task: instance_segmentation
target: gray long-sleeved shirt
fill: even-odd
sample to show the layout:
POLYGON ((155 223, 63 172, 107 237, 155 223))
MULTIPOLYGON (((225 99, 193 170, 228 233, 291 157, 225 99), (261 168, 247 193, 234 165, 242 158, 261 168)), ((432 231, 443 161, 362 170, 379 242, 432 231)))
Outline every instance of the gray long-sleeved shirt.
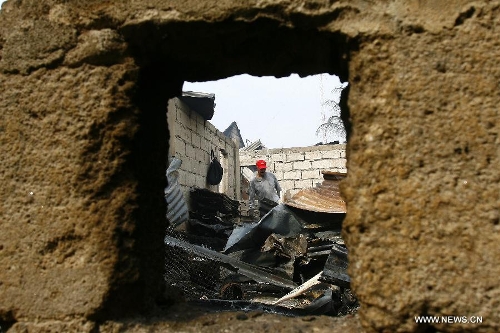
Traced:
POLYGON ((249 196, 249 204, 250 208, 254 208, 254 200, 262 200, 264 197, 277 203, 279 200, 279 193, 281 192, 281 188, 275 175, 269 172, 265 172, 262 178, 256 176, 250 181, 249 196))

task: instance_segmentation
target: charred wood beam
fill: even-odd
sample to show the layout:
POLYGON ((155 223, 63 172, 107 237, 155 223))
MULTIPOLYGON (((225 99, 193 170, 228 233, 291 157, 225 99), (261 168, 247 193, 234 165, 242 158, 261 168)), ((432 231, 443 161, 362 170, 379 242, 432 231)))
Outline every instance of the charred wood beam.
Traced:
POLYGON ((307 255, 308 258, 313 258, 325 256, 329 256, 331 250, 323 250, 325 251, 320 251, 309 253, 307 255))
POLYGON ((319 246, 309 247, 308 247, 307 251, 308 253, 317 252, 321 252, 326 250, 330 251, 333 245, 332 243, 328 244, 319 246))
POLYGON ((221 263, 230 270, 235 270, 240 274, 247 276, 257 282, 272 284, 281 287, 292 289, 296 288, 298 286, 292 281, 266 271, 257 266, 249 264, 215 251, 174 238, 167 235, 164 240, 165 244, 168 246, 178 247, 195 254, 221 263))
POLYGON ((334 244, 328 257, 323 270, 323 274, 321 275, 320 280, 346 288, 350 288, 350 278, 347 273, 348 260, 347 259, 347 248, 334 244))

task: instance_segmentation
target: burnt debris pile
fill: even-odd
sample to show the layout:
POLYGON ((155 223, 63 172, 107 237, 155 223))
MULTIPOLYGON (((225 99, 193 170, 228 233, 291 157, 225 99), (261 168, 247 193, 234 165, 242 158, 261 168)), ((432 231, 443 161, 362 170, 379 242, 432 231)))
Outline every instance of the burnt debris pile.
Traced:
POLYGON ((348 253, 341 236, 341 228, 345 213, 345 206, 339 206, 338 182, 343 178, 335 174, 327 174, 323 183, 312 189, 298 193, 287 202, 281 203, 272 209, 259 220, 252 221, 242 218, 239 203, 222 194, 198 189, 191 190, 191 210, 186 224, 168 230, 165 237, 166 253, 166 283, 169 288, 177 288, 187 301, 207 303, 219 308, 242 309, 255 309, 293 315, 310 314, 343 315, 355 312, 359 306, 357 300, 350 290, 350 279, 347 273, 348 253), (328 196, 333 205, 328 209, 328 196), (319 195, 322 200, 313 199, 319 195))
POLYGON ((187 224, 187 233, 191 239, 198 237, 199 241, 195 240, 195 244, 205 245, 216 250, 221 250, 226 242, 234 227, 235 219, 238 216, 239 202, 235 200, 230 199, 227 195, 219 193, 212 192, 206 189, 192 188, 190 192, 191 205, 192 209, 189 213, 189 218, 187 224))

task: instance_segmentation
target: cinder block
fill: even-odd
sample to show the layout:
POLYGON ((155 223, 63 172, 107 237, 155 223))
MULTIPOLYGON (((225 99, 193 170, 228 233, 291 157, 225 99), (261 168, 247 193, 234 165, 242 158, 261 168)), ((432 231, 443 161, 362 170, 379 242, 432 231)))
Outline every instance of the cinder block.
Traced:
POLYGON ((178 172, 178 183, 181 184, 186 184, 186 173, 188 173, 184 170, 179 169, 178 172))
POLYGON ((323 162, 321 161, 312 161, 314 162, 306 161, 300 161, 298 162, 293 162, 293 169, 296 170, 304 170, 311 169, 312 164, 310 163, 323 162))
POLYGON ((274 165, 274 169, 276 172, 279 171, 283 171, 283 169, 284 163, 282 162, 275 162, 274 165))
POLYGON ((283 179, 287 177, 284 177, 284 175, 283 171, 276 171, 272 173, 276 176, 276 177, 279 181, 279 179, 283 179))
POLYGON ((320 172, 321 171, 317 169, 315 170, 305 170, 301 172, 301 179, 320 179, 321 175, 320 172))
POLYGON ((186 145, 184 141, 179 137, 176 137, 175 140, 174 144, 175 146, 175 152, 176 156, 183 160, 186 154, 186 145))
POLYGON ((193 146, 197 148, 200 148, 201 146, 201 138, 195 131, 191 132, 191 141, 193 146))
POLYGON ((301 172, 298 170, 294 170, 292 171, 284 172, 283 175, 283 179, 290 180, 297 180, 301 179, 301 172))
POLYGON ((176 132, 179 137, 183 140, 187 142, 190 142, 191 140, 191 132, 188 128, 181 124, 176 128, 176 132))
POLYGON ((178 122, 186 126, 189 125, 190 121, 190 114, 191 112, 188 108, 182 109, 183 108, 179 109, 178 116, 177 118, 178 122))
POLYGON ((305 152, 305 156, 304 154, 305 160, 313 161, 311 160, 318 160, 323 158, 323 154, 321 154, 325 152, 317 151, 308 151, 310 152, 305 152))
MULTIPOLYGON (((196 131, 197 125, 197 121, 195 117, 190 117, 189 120, 188 124, 185 126, 188 127, 190 130, 195 131, 196 131)), ((194 112, 193 114, 195 114, 194 112)))
POLYGON ((294 189, 300 189, 309 188, 313 187, 313 180, 298 180, 294 182, 294 189))
POLYGON ((207 132, 209 132, 210 137, 212 137, 216 136, 215 131, 216 133, 216 129, 215 126, 208 121, 206 122, 205 123, 205 127, 207 132))
POLYGON ((279 163, 275 163, 275 169, 276 171, 280 171, 284 172, 293 170, 293 163, 291 162, 277 162, 279 163))
POLYGON ((196 186, 202 188, 207 188, 206 177, 202 176, 197 174, 198 175, 194 175, 194 177, 196 180, 195 184, 196 186))
POLYGON ((208 153, 209 153, 209 142, 206 138, 202 137, 201 138, 200 149, 205 152, 208 153))
POLYGON ((207 154, 206 152, 200 149, 196 149, 195 152, 195 160, 201 163, 201 162, 205 163, 206 158, 207 154))
POLYGON ((305 156, 304 153, 291 153, 286 156, 287 163, 288 162, 304 161, 305 160, 305 156))
POLYGON ((182 160, 182 164, 180 169, 190 173, 192 172, 192 164, 190 160, 184 156, 183 157, 181 160, 182 160))
POLYGON ((185 156, 183 153, 182 156, 179 152, 175 152, 174 156, 179 159, 182 160, 186 157, 185 156))
POLYGON ((178 183, 184 186, 190 187, 194 185, 194 178, 192 173, 190 172, 184 172, 184 175, 182 179, 183 182, 181 184, 180 182, 178 183))
POLYGON ((272 157, 273 162, 285 162, 286 160, 286 154, 278 153, 277 154, 273 154, 272 157))
POLYGON ((340 158, 338 159, 332 160, 332 167, 337 168, 346 168, 346 159, 340 158))
POLYGON ((293 169, 293 163, 291 162, 287 162, 289 163, 285 163, 283 166, 283 170, 284 172, 288 171, 292 171, 293 169))
POLYGON ((334 167, 333 162, 336 160, 329 159, 331 160, 323 160, 313 161, 312 164, 312 168, 322 170, 328 170, 334 167))
POLYGON ((208 162, 205 163, 197 161, 193 161, 193 172, 198 175, 200 175, 204 177, 206 177, 207 169, 208 171, 208 162))
POLYGON ((280 185, 283 190, 284 191, 295 188, 294 187, 294 180, 279 180, 280 185))
POLYGON ((198 118, 197 116, 197 122, 196 126, 198 127, 202 127, 204 129, 206 121, 207 122, 203 117, 199 116, 198 118))
POLYGON ((196 125, 196 132, 201 138, 205 138, 206 136, 205 131, 206 133, 206 126, 204 121, 200 122, 199 120, 196 125))
POLYGON ((191 159, 195 159, 196 157, 195 152, 195 148, 190 143, 186 143, 186 157, 191 159))
POLYGON ((223 134, 218 131, 215 133, 217 134, 218 142, 218 148, 221 149, 219 148, 225 149, 226 147, 226 143, 225 138, 221 137, 221 134, 223 137, 223 134))
POLYGON ((342 151, 340 150, 334 149, 336 150, 326 150, 322 152, 323 158, 328 159, 337 159, 342 157, 342 151))

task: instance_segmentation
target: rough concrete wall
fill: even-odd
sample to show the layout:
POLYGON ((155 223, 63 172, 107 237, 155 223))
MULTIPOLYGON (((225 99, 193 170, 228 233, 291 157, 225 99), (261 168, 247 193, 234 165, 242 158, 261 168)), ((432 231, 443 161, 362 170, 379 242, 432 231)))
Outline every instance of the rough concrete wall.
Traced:
MULTIPOLYGON (((238 74, 286 76, 293 72, 301 74, 334 73, 350 83, 342 117, 348 121, 348 176, 342 188, 348 205, 344 234, 350 254, 352 285, 361 302, 360 317, 364 328, 371 331, 465 331, 495 332, 499 330, 500 220, 498 159, 499 133, 498 115, 500 70, 497 65, 500 1, 340 0, 335 2, 278 0, 248 1, 149 0, 107 1, 6 1, 0 14, 0 44, 2 193, 0 248, 0 300, 0 320, 16 329, 49 320, 52 326, 71 327, 70 320, 95 322, 115 315, 135 314, 152 301, 161 283, 163 196, 166 146, 165 109, 168 98, 179 95, 183 80, 195 81, 212 80, 238 74), (484 316, 482 325, 415 324, 414 315, 484 316)), ((81 326, 86 332, 99 328, 81 326)))
POLYGON ((127 229, 128 219, 125 212, 134 207, 129 204, 134 184, 109 187, 109 177, 122 167, 125 157, 121 151, 114 151, 120 142, 133 136, 136 129, 124 120, 131 110, 115 111, 117 123, 107 124, 111 113, 107 105, 113 102, 117 94, 127 93, 117 83, 127 71, 127 66, 117 65, 109 68, 96 68, 62 69, 55 71, 40 70, 27 77, 11 80, 0 78, 3 91, 1 100, 2 152, 2 230, 0 237, 2 265, 1 282, 1 307, 15 312, 17 318, 32 317, 46 318, 55 313, 90 314, 101 306, 101 295, 108 293, 113 276, 112 262, 117 260, 120 253, 113 240, 113 219, 123 219, 122 225, 115 227, 127 229), (105 163, 108 155, 113 155, 114 164, 105 163), (100 91, 106 87, 115 87, 116 91, 100 91), (95 144, 102 140, 107 142, 102 146, 95 144), (117 207, 123 207, 123 214, 117 212, 117 207), (96 193, 99 188, 102 194, 96 193))
POLYGON ((81 29, 46 14, 51 3, 34 3, 19 17, 20 2, 9 1, 3 5, 1 14, 0 104, 1 162, 0 265, 5 268, 0 271, 0 325, 3 331, 15 322, 13 329, 33 331, 34 321, 52 321, 50 331, 95 331, 95 321, 150 311, 162 289, 163 248, 161 239, 155 240, 154 235, 162 235, 164 228, 164 198, 167 134, 165 123, 166 84, 155 80, 155 75, 142 70, 125 54, 126 42, 112 29, 81 29))
POLYGON ((365 306, 361 313, 363 320, 378 329, 411 330, 419 328, 414 321, 415 314, 442 315, 483 316, 483 325, 435 325, 440 330, 498 331, 500 291, 498 284, 500 250, 499 243, 500 189, 498 168, 499 156, 499 97, 500 67, 495 64, 500 54, 498 34, 500 9, 498 1, 487 4, 474 3, 463 7, 460 15, 451 16, 453 8, 439 7, 442 17, 441 24, 446 26, 446 19, 455 18, 446 28, 441 28, 439 22, 426 17, 414 17, 411 25, 402 28, 401 33, 363 39, 350 62, 352 76, 350 98, 353 133, 348 146, 349 177, 343 188, 348 204, 345 234, 352 258, 350 273, 354 278, 353 286, 365 306))
POLYGON ((265 159, 269 171, 275 174, 283 191, 281 194, 282 198, 286 196, 292 196, 300 190, 306 188, 310 188, 323 181, 323 176, 321 172, 324 170, 347 173, 346 164, 345 145, 325 145, 319 146, 287 148, 275 149, 267 149, 251 151, 240 151, 240 167, 255 166, 255 162, 259 159, 265 159))
POLYGON ((1 121, 2 133, 2 230, 0 237, 2 266, 0 290, 2 302, 0 311, 6 319, 48 318, 61 319, 68 315, 89 317, 98 316, 103 307, 103 301, 125 285, 135 294, 133 284, 138 283, 141 268, 132 254, 140 245, 134 238, 141 228, 133 217, 138 211, 139 200, 137 193, 139 178, 131 175, 137 170, 128 147, 139 137, 136 109, 127 103, 133 87, 127 77, 138 70, 132 63, 107 67, 84 66, 77 69, 61 68, 57 70, 40 69, 27 76, 7 79, 3 75, 0 80, 3 88, 1 121))
POLYGON ((212 125, 209 121, 204 120, 199 114, 192 110, 187 105, 177 98, 170 99, 168 105, 167 119, 170 135, 169 152, 169 156, 174 156, 184 161, 179 169, 179 183, 188 203, 190 187, 206 188, 215 192, 225 193, 230 197, 236 199, 238 191, 235 175, 237 174, 238 157, 235 143, 212 125), (211 152, 212 150, 224 169, 223 179, 219 185, 212 185, 208 184, 206 179, 207 173, 211 159, 211 152))

